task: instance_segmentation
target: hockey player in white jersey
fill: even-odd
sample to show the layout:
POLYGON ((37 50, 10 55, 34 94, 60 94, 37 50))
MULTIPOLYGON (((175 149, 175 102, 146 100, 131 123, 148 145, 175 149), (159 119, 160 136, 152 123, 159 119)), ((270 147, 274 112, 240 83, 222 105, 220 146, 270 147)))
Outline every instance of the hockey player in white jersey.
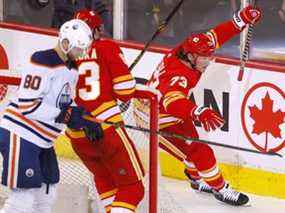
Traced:
POLYGON ((58 45, 53 49, 35 52, 27 62, 27 66, 21 72, 22 78, 17 97, 13 98, 5 110, 0 126, 0 150, 3 157, 3 163, 2 184, 11 189, 8 198, 5 203, 1 213, 51 213, 51 209, 55 199, 56 193, 55 185, 59 182, 59 170, 57 161, 53 147, 53 142, 61 132, 65 124, 74 129, 79 129, 83 127, 82 110, 77 107, 70 105, 72 101, 72 95, 78 77, 78 73, 74 68, 73 63, 75 59, 87 51, 92 41, 92 33, 87 24, 79 20, 72 20, 63 24, 59 33, 58 45))

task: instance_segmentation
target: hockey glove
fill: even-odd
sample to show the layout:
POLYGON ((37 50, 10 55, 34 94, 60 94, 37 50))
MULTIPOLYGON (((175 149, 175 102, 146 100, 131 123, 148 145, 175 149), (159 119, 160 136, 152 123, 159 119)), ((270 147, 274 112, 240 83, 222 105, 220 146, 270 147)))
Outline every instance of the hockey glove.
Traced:
POLYGON ((248 6, 234 14, 233 21, 240 29, 242 29, 248 24, 256 24, 261 18, 261 11, 259 8, 255 8, 249 5, 250 6, 248 6))
POLYGON ((223 125, 224 121, 222 117, 217 113, 213 110, 207 107, 196 107, 196 108, 193 113, 193 118, 201 122, 204 129, 208 132, 212 130, 214 131, 215 129, 220 127, 223 125))
POLYGON ((85 123, 85 127, 83 129, 86 136, 91 142, 96 142, 103 138, 104 134, 102 127, 100 123, 93 122, 91 121, 87 121, 86 119, 85 123))
POLYGON ((62 108, 60 113, 55 120, 56 123, 62 123, 66 124, 69 128, 76 130, 78 130, 82 129, 85 125, 85 121, 83 118, 84 113, 84 109, 79 107, 73 106, 66 106, 62 108))

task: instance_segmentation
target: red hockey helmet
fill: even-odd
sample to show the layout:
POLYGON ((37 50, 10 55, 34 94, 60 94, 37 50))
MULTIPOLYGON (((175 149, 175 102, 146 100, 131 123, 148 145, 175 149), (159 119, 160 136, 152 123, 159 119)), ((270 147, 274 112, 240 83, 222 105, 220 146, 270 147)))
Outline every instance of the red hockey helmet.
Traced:
POLYGON ((214 53, 215 49, 215 46, 208 35, 203 33, 199 33, 201 34, 194 34, 187 38, 182 44, 182 48, 185 54, 186 53, 195 53, 202 56, 210 56, 214 53))
POLYGON ((78 11, 74 14, 74 18, 82 20, 87 23, 89 27, 93 30, 97 28, 100 28, 103 23, 102 19, 101 18, 98 14, 91 10, 85 9, 83 9, 78 11))

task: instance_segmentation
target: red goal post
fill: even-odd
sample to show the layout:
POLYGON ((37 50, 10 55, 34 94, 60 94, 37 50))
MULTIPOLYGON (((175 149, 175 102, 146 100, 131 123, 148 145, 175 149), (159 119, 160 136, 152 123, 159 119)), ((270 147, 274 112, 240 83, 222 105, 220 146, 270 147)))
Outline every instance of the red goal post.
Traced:
POLYGON ((135 97, 141 99, 147 99, 149 102, 149 127, 151 131, 150 130, 149 137, 149 151, 150 149, 149 156, 149 213, 157 213, 158 205, 157 207, 158 199, 158 164, 158 136, 156 132, 158 131, 158 117, 159 113, 158 108, 158 98, 156 94, 145 88, 139 87, 136 91, 135 93, 135 97))

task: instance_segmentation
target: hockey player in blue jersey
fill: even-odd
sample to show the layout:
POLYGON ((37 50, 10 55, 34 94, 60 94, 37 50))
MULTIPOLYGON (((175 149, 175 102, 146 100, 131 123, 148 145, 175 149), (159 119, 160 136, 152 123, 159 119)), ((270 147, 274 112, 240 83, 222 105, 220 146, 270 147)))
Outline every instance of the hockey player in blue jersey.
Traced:
POLYGON ((89 27, 83 21, 77 20, 72 20, 63 24, 59 33, 58 45, 53 49, 35 52, 21 73, 22 79, 17 96, 12 99, 10 103, 6 108, 0 124, 0 150, 3 157, 3 163, 2 184, 11 189, 8 198, 5 203, 1 213, 51 213, 51 209, 55 199, 56 193, 56 189, 55 185, 59 182, 59 170, 57 161, 53 147, 53 142, 61 132, 65 124, 74 129, 80 129, 83 125, 82 110, 76 107, 71 106, 73 91, 77 82, 78 74, 74 66, 74 60, 87 51, 92 41, 92 33, 89 27))

